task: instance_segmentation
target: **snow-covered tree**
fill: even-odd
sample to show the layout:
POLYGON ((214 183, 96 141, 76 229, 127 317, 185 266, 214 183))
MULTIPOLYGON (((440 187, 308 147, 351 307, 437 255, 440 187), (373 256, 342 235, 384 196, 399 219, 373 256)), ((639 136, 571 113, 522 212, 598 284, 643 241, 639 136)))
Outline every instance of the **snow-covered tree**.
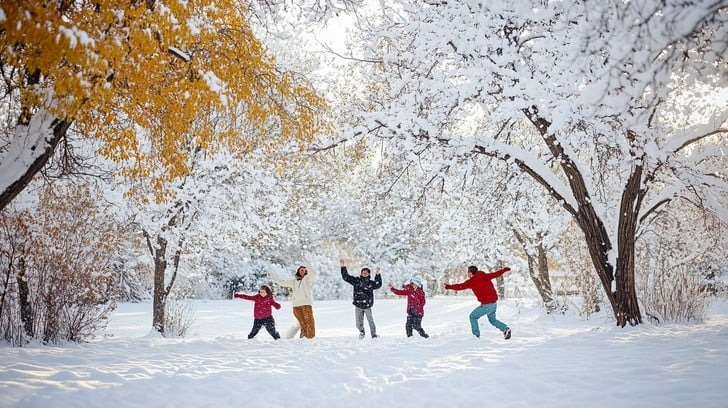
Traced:
POLYGON ((499 159, 536 181, 574 219, 581 230, 593 265, 619 326, 643 322, 635 286, 635 243, 641 225, 671 208, 666 203, 684 199, 709 210, 726 222, 725 138, 728 113, 726 98, 726 47, 728 43, 728 5, 722 1, 681 2, 666 1, 579 3, 556 1, 483 2, 479 1, 439 2, 423 1, 388 1, 359 21, 361 47, 347 56, 375 94, 355 125, 346 131, 346 138, 358 135, 387 141, 389 150, 400 151, 402 163, 425 162, 433 174, 462 163, 464 158, 481 155, 499 159), (488 124, 476 132, 468 132, 462 124, 471 120, 488 124))
MULTIPOLYGON (((285 223, 280 222, 285 213, 286 199, 291 196, 290 190, 275 177, 276 165, 267 158, 264 152, 249 152, 243 161, 236 154, 220 152, 213 156, 207 156, 203 150, 198 149, 190 157, 190 172, 168 189, 173 198, 160 203, 146 200, 130 200, 129 211, 133 212, 135 223, 144 237, 154 270, 153 301, 153 328, 164 334, 167 301, 175 289, 181 292, 194 291, 191 287, 180 287, 175 283, 181 278, 189 282, 206 282, 210 276, 220 280, 243 275, 252 278, 251 283, 255 283, 254 274, 262 275, 260 269, 266 262, 255 267, 256 263, 270 259, 285 240, 285 223), (234 270, 242 267, 249 268, 245 271, 234 270)), ((212 286, 219 286, 220 282, 213 282, 212 286)))
POLYGON ((318 130, 323 100, 299 77, 278 67, 255 36, 248 20, 247 9, 236 0, 199 1, 192 8, 187 2, 135 1, 123 3, 105 0, 90 2, 31 2, 12 0, 0 4, 0 65, 5 106, 2 156, 0 160, 0 211, 17 196, 63 144, 72 141, 66 136, 71 132, 102 141, 99 154, 124 165, 124 174, 132 178, 154 176, 148 180, 158 199, 163 198, 169 182, 179 179, 189 172, 188 148, 190 138, 212 155, 220 146, 230 146, 238 152, 273 146, 291 140, 309 141, 318 130), (275 137, 270 137, 271 128, 276 130, 275 137))

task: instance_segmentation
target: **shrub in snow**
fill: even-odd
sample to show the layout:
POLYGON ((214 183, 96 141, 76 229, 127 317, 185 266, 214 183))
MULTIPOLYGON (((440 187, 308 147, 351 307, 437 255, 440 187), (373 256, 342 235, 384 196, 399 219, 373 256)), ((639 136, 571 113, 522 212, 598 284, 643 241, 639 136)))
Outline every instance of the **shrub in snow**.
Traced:
POLYGON ((14 213, 6 211, 0 219, 0 254, 2 294, 0 298, 0 336, 13 345, 21 345, 32 339, 51 344, 66 341, 81 342, 91 337, 106 324, 106 318, 115 306, 116 287, 110 259, 118 251, 119 233, 120 229, 111 217, 92 203, 93 191, 87 187, 69 187, 64 195, 52 194, 50 190, 43 192, 37 207, 14 213))

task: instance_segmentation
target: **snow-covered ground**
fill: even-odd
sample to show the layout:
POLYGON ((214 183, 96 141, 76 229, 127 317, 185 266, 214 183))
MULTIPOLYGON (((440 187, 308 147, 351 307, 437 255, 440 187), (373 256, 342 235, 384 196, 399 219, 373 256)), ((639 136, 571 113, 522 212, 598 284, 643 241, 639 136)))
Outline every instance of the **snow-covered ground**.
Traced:
MULTIPOLYGON (((193 335, 180 339, 165 339, 150 334, 151 312, 150 304, 121 304, 111 318, 105 334, 89 343, 48 347, 36 344, 17 349, 0 344, 0 407, 303 407, 667 407, 728 407, 728 302, 714 302, 705 323, 698 324, 617 328, 606 313, 586 320, 573 316, 546 316, 536 302, 509 299, 499 302, 498 317, 513 329, 513 339, 507 340, 482 318, 480 340, 470 334, 467 316, 476 303, 473 296, 429 298, 423 326, 432 336, 428 339, 404 336, 405 299, 377 299, 373 311, 381 338, 358 340, 351 303, 345 300, 315 302, 316 338, 273 341, 263 329, 253 341, 246 338, 252 324, 252 302, 241 300, 196 301, 193 306, 196 317, 193 335)), ((282 310, 273 311, 281 334, 294 323, 289 303, 284 300, 282 310)))

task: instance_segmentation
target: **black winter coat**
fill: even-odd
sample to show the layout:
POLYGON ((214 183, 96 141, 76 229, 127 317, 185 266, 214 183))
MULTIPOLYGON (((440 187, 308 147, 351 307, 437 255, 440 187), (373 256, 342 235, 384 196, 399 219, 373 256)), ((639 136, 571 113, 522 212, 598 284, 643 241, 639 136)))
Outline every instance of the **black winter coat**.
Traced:
POLYGON ((382 287, 382 282, 381 275, 376 274, 373 281, 368 277, 355 277, 348 274, 346 267, 341 267, 341 273, 342 277, 345 281, 353 286, 353 305, 362 309, 367 309, 373 307, 374 299, 373 291, 382 287))

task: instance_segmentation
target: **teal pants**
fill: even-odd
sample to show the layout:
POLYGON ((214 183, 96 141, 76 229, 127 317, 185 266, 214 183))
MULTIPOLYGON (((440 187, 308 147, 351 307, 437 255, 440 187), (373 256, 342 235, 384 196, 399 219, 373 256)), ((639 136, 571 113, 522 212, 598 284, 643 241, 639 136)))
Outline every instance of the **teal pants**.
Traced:
POLYGON ((487 315, 489 323, 496 327, 503 333, 508 326, 496 318, 497 303, 491 303, 487 304, 482 304, 474 309, 469 316, 470 320, 472 333, 477 337, 480 337, 480 333, 478 321, 482 316, 487 315))

